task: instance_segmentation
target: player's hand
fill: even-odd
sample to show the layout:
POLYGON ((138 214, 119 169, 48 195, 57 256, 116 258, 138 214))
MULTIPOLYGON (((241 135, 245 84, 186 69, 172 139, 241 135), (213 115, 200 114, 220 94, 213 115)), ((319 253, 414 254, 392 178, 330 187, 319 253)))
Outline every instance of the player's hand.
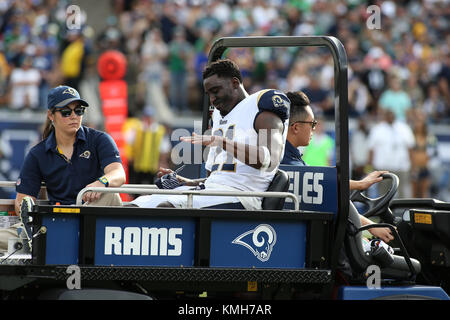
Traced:
MULTIPOLYGON (((89 191, 84 193, 82 199, 85 203, 88 202, 94 202, 100 199, 102 193, 89 191)), ((99 181, 96 181, 86 186, 87 187, 105 187, 105 185, 99 181)))
POLYGON ((218 146, 223 144, 223 140, 224 138, 220 136, 208 135, 199 135, 195 133, 192 133, 192 136, 189 136, 181 137, 180 140, 185 142, 189 142, 193 144, 201 144, 207 146, 213 147, 214 146, 218 146))
POLYGON ((173 170, 166 168, 160 167, 158 172, 157 173, 157 177, 160 178, 164 175, 167 174, 173 173, 173 170))
MULTIPOLYGON (((192 180, 181 176, 177 174, 176 177, 179 182, 188 185, 195 185, 192 180)), ((173 173, 174 171, 170 169, 160 167, 158 172, 157 173, 157 177, 160 178, 164 175, 167 174, 173 173)))

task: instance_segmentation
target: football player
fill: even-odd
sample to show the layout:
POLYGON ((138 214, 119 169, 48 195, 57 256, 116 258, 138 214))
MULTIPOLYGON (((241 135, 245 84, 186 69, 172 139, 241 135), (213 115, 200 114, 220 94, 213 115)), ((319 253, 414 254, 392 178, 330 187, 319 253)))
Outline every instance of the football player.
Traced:
MULTIPOLYGON (((209 101, 214 108, 212 119, 212 135, 200 135, 194 134, 188 137, 181 137, 182 141, 204 145, 210 147, 208 157, 206 162, 207 178, 192 180, 174 174, 172 170, 161 168, 158 175, 166 179, 175 179, 178 183, 184 185, 176 189, 202 188, 209 190, 232 191, 236 192, 236 196, 193 196, 193 208, 210 207, 256 210, 261 209, 262 197, 239 197, 239 191, 266 191, 276 172, 283 154, 288 128, 290 101, 283 92, 273 89, 262 90, 250 95, 246 91, 244 87, 241 73, 237 64, 227 58, 212 63, 206 67, 203 73, 203 81, 205 92, 209 97, 209 101)), ((181 208, 187 206, 187 197, 183 195, 168 196, 164 195, 140 196, 130 203, 140 207, 174 207, 181 208)))

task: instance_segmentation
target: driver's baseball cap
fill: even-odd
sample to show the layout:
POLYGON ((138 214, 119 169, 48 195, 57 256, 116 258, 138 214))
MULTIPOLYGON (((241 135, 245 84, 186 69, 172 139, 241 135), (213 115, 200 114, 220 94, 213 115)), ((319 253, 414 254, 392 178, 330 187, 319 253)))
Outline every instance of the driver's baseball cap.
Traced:
POLYGON ((81 105, 88 107, 89 105, 85 100, 81 99, 80 95, 79 95, 78 91, 71 87, 67 86, 60 86, 53 88, 49 91, 47 101, 48 109, 57 108, 61 108, 66 106, 70 103, 74 101, 80 101, 81 105))

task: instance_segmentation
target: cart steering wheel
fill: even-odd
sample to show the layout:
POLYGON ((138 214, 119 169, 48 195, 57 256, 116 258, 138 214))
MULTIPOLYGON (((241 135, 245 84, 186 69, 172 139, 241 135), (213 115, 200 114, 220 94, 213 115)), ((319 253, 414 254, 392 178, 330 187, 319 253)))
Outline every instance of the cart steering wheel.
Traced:
POLYGON ((390 173, 386 173, 382 175, 383 179, 387 179, 391 180, 391 184, 389 189, 387 193, 377 198, 370 198, 363 194, 361 190, 354 190, 351 194, 349 199, 353 202, 359 202, 364 204, 368 206, 368 210, 363 214, 366 217, 370 217, 376 215, 381 217, 384 221, 388 223, 393 224, 395 218, 388 206, 389 206, 390 202, 396 193, 398 189, 399 183, 399 179, 396 174, 390 173))

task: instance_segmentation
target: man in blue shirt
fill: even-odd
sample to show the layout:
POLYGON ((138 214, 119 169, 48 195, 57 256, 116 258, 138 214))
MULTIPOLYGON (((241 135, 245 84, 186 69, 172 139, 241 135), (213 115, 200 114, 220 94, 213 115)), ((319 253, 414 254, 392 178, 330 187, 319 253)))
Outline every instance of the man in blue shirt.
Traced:
POLYGON ((281 164, 287 164, 289 165, 304 166, 308 165, 304 161, 298 147, 303 146, 307 146, 312 138, 315 127, 317 123, 314 118, 314 114, 310 105, 309 99, 304 92, 299 91, 294 93, 290 92, 287 93, 289 100, 293 99, 294 102, 291 101, 291 106, 288 133, 285 148, 285 152, 281 164))
MULTIPOLYGON (((285 151, 281 164, 300 166, 307 166, 303 159, 298 147, 303 146, 307 146, 310 142, 317 124, 311 107, 309 99, 305 93, 300 91, 296 92, 289 92, 286 94, 291 102, 290 110, 289 125, 286 142, 285 151)), ((374 171, 361 180, 350 180, 350 190, 364 190, 383 179, 381 175, 388 171, 374 171)), ((373 235, 381 239, 386 243, 394 239, 391 231, 387 228, 368 229, 373 235)), ((372 221, 361 215, 360 216, 362 226, 374 223, 372 221)))

